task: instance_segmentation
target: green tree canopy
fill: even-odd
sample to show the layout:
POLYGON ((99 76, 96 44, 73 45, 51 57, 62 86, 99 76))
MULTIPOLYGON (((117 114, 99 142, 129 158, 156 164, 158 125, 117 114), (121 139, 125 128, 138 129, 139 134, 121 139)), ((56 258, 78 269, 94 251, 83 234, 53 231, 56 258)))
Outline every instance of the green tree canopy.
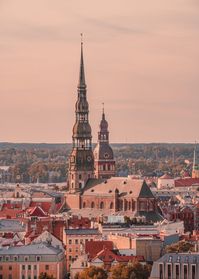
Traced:
POLYGON ((103 268, 99 267, 92 266, 90 267, 85 269, 81 272, 76 274, 75 277, 75 279, 107 279, 108 277, 107 273, 103 268))
POLYGON ((150 275, 151 267, 150 265, 143 265, 138 262, 134 262, 136 263, 126 265, 124 264, 119 264, 117 265, 112 267, 111 270, 110 274, 109 279, 148 279, 150 275))
POLYGON ((178 253, 193 251, 194 249, 194 245, 191 243, 187 241, 179 241, 179 242, 166 246, 165 251, 167 253, 173 253, 180 252, 178 253))

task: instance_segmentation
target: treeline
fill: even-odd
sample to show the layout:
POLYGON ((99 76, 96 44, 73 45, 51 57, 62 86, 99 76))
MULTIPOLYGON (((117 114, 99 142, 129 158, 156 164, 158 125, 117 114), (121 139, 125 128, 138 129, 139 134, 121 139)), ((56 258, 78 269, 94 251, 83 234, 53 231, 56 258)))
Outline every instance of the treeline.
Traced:
MULTIPOLYGON (((0 143, 0 166, 10 166, 7 172, 0 167, 0 183, 6 178, 10 182, 15 182, 19 180, 26 183, 39 181, 42 182, 59 182, 66 181, 67 177, 68 157, 71 150, 71 144, 22 144, 0 143)), ((146 176, 161 176, 164 172, 168 172, 174 175, 180 175, 182 170, 186 170, 190 172, 192 167, 194 144, 113 144, 112 146, 114 151, 116 162, 117 175, 122 176, 130 174, 138 174, 146 176)))

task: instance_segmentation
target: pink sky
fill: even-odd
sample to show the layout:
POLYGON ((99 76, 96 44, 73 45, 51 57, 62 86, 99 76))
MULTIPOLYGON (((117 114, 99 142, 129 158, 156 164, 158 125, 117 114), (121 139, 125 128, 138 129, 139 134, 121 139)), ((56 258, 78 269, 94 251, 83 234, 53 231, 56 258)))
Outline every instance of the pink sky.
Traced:
POLYGON ((199 139, 199 114, 198 110, 199 94, 199 0, 106 0, 73 0, 0 0, 0 141, 25 142, 70 142, 75 117, 74 108, 79 69, 80 49, 80 33, 84 32, 84 55, 88 96, 90 107, 90 122, 92 126, 93 141, 96 141, 98 126, 101 116, 101 103, 104 102, 106 115, 109 122, 110 138, 112 142, 193 142, 199 139))

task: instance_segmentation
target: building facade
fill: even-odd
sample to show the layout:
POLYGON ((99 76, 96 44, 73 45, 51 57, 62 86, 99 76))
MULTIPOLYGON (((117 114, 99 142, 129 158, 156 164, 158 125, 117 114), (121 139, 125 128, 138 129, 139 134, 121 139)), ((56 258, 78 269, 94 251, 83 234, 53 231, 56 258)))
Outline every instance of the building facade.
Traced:
POLYGON ((199 253, 168 253, 170 254, 166 254, 158 260, 153 263, 151 274, 149 279, 195 279, 199 278, 199 253))
POLYGON ((65 243, 66 251, 66 264, 67 270, 69 270, 71 265, 79 256, 84 254, 85 252, 85 243, 88 241, 92 241, 97 240, 101 238, 101 234, 100 233, 97 229, 66 229, 64 230, 63 241, 64 245, 65 243))
POLYGON ((34 244, 25 246, 2 248, 0 250, 0 279, 38 279, 41 272, 46 273, 50 276, 52 276, 57 279, 63 279, 65 275, 65 255, 63 250, 54 247, 49 244, 45 243, 34 244))

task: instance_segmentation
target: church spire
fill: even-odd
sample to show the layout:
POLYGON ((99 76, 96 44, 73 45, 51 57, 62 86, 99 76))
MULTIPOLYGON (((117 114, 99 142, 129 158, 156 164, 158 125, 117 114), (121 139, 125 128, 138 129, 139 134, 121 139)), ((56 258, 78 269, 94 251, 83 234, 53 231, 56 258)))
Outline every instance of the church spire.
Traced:
POLYGON ((74 193, 80 191, 84 188, 86 184, 88 179, 93 177, 94 167, 94 161, 92 149, 92 140, 91 127, 89 123, 89 105, 87 99, 84 69, 83 54, 83 43, 81 38, 80 70, 79 77, 79 81, 77 91, 78 92, 77 96, 77 100, 75 106, 75 123, 73 127, 72 142, 73 140, 73 147, 70 155, 69 162, 68 183, 70 192, 74 193))
POLYGON ((199 178, 199 164, 197 158, 198 160, 197 155, 197 143, 195 143, 194 153, 193 160, 192 176, 192 178, 199 178))
POLYGON ((81 88, 83 87, 84 88, 86 87, 85 78, 84 66, 83 51, 83 35, 81 32, 81 50, 80 63, 80 67, 79 78, 79 82, 78 87, 81 88))

